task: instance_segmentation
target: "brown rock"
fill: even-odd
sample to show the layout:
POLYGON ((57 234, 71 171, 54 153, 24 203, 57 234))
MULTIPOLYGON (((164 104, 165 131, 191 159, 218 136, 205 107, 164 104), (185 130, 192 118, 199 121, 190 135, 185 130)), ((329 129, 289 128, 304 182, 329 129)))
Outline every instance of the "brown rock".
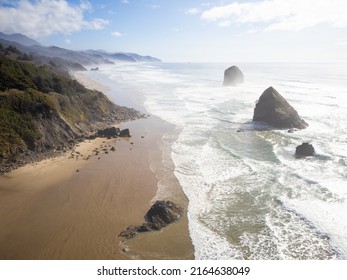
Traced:
POLYGON ((125 230, 120 233, 119 236, 128 239, 132 238, 138 233, 152 231, 157 231, 165 227, 171 223, 175 222, 183 215, 183 210, 172 202, 170 201, 156 201, 148 211, 145 216, 146 223, 139 226, 130 226, 125 230))
POLYGON ((303 129, 307 127, 308 125, 304 120, 300 118, 296 110, 272 87, 267 88, 259 98, 259 99, 254 110, 253 121, 258 122, 263 122, 275 128, 283 129, 287 129, 294 128, 303 129))

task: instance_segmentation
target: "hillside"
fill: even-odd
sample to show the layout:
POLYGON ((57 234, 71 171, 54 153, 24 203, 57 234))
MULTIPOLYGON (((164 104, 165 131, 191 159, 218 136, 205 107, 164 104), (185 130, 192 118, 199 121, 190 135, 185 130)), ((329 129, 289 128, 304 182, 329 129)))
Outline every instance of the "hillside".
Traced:
POLYGON ((54 63, 56 67, 65 70, 86 70, 86 67, 90 65, 107 64, 112 64, 120 62, 160 62, 160 59, 150 56, 143 56, 135 53, 119 52, 114 52, 114 53, 98 50, 76 51, 54 46, 45 46, 41 45, 36 41, 21 34, 16 34, 8 35, 0 32, 0 43, 5 48, 12 46, 24 54, 32 57, 37 61, 48 64, 49 62, 54 63))
POLYGON ((11 46, 6 48, 0 44, 0 172, 6 172, 22 164, 47 156, 51 156, 54 152, 66 150, 77 139, 85 137, 93 133, 98 129, 107 127, 111 124, 141 117, 140 112, 113 104, 103 93, 87 89, 75 80, 71 79, 69 75, 56 67, 54 63, 45 64, 11 46))
POLYGON ((8 41, 15 42, 27 47, 35 45, 40 45, 40 43, 24 35, 20 34, 12 34, 10 35, 0 32, 0 39, 3 39, 8 41))
POLYGON ((97 50, 88 50, 88 51, 83 52, 91 55, 104 57, 104 59, 108 59, 112 61, 133 62, 161 62, 161 60, 157 58, 150 56, 144 56, 134 53, 120 52, 110 53, 105 51, 97 50))

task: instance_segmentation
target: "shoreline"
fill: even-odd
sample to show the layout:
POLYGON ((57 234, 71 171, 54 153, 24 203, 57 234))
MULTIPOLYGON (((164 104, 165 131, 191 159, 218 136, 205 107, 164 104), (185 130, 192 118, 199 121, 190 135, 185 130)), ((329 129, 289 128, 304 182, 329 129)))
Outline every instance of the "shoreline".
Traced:
MULTIPOLYGON (((141 234, 130 240, 123 241, 116 236, 129 225, 138 225, 143 223, 143 217, 153 202, 156 197, 158 193, 158 182, 168 170, 158 171, 162 165, 162 152, 158 146, 165 131, 170 129, 166 123, 157 117, 152 117, 119 124, 123 128, 129 128, 132 137, 128 139, 103 139, 87 140, 77 145, 74 159, 68 154, 21 167, 5 175, 0 176, 0 211, 6 215, 0 221, 0 259, 158 259, 192 259, 194 255, 188 229, 187 215, 161 231, 141 234), (102 152, 95 156, 96 147, 102 152), (180 242, 172 243, 173 238, 180 242), (113 146, 116 151, 110 151, 113 146)), ((179 203, 187 211, 188 201, 176 181, 176 192, 179 203)), ((104 88, 100 88, 96 83, 92 88, 103 92, 110 98, 104 88)), ((83 75, 92 84, 92 80, 83 75)))
MULTIPOLYGON (((189 233, 187 212, 188 210, 188 200, 174 173, 174 164, 171 158, 171 145, 177 138, 177 132, 172 132, 177 128, 158 117, 152 116, 149 119, 154 120, 148 125, 148 129, 157 134, 155 141, 152 143, 157 147, 149 153, 148 161, 152 174, 157 178, 156 191, 151 199, 148 203, 148 209, 141 215, 144 215, 152 204, 157 200, 170 200, 181 206, 184 210, 184 216, 176 223, 172 224, 158 232, 152 232, 142 233, 129 240, 124 240, 120 239, 120 245, 122 249, 122 253, 129 259, 194 259, 194 250, 189 233), (170 139, 163 140, 164 135, 168 136, 170 139)), ((125 100, 119 91, 112 91, 110 87, 102 85, 99 80, 95 81, 88 75, 84 72, 78 72, 78 81, 85 85, 94 82, 93 88, 98 90, 106 89, 110 91, 104 94, 117 104, 117 100, 125 100)), ((126 105, 148 114, 148 113, 143 103, 145 99, 136 92, 131 91, 127 91, 126 96, 126 105)), ((137 131, 142 129, 140 122, 131 122, 134 126, 133 131, 137 131)), ((143 217, 141 223, 136 225, 142 224, 144 220, 143 217)))

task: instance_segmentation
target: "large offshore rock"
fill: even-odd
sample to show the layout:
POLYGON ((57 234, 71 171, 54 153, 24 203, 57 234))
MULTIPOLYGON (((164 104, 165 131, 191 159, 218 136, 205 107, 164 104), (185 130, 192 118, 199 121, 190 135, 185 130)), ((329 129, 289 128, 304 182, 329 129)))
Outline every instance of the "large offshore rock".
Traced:
POLYGON ((225 70, 224 75, 224 80, 223 85, 226 86, 235 85, 238 83, 243 83, 244 79, 243 73, 241 71, 237 66, 233 66, 225 70))
POLYGON ((284 129, 289 128, 293 128, 304 129, 309 125, 302 119, 301 119, 297 112, 273 87, 267 88, 260 97, 258 102, 254 110, 253 121, 258 122, 263 122, 275 128, 284 129))

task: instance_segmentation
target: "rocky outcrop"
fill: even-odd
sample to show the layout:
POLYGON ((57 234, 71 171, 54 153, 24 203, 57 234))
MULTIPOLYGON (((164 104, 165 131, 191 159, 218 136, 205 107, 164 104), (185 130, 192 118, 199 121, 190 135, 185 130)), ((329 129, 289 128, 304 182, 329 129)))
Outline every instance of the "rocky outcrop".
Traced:
POLYGON ((259 99, 254 110, 253 121, 256 122, 263 122, 275 128, 284 129, 288 129, 292 128, 303 129, 307 127, 308 125, 304 120, 300 118, 296 110, 272 87, 269 88, 265 90, 259 99))
POLYGON ((183 213, 183 210, 171 201, 156 201, 148 211, 145 216, 146 223, 139 226, 130 226, 125 230, 120 233, 119 236, 128 239, 133 238, 137 234, 143 232, 153 231, 157 231, 170 224, 179 220, 183 213))
POLYGON ((129 129, 124 129, 120 131, 119 134, 120 137, 131 137, 129 129))
MULTIPOLYGON (((116 124, 144 117, 144 115, 134 109, 121 106, 115 104, 101 92, 86 88, 55 64, 57 60, 48 58, 49 62, 21 52, 22 51, 11 45, 5 48, 0 48, 0 160, 0 173, 8 172, 24 164, 50 156, 68 149, 77 142, 95 137, 97 130, 106 129, 100 133, 106 136, 120 134, 124 137, 130 137, 129 130, 121 131, 107 128, 116 124)), ((59 52, 59 48, 51 48, 59 52)))
POLYGON ((157 201, 149 210, 146 214, 145 216, 145 220, 149 223, 157 225, 160 228, 165 227, 165 226, 178 220, 182 214, 182 209, 175 205, 173 202, 169 201, 157 201))
POLYGON ((295 157, 297 158, 301 158, 309 156, 313 156, 315 152, 313 145, 310 144, 306 142, 296 147, 295 157))
POLYGON ((119 128, 114 127, 111 127, 107 128, 99 130, 98 131, 96 134, 96 136, 101 137, 114 137, 118 136, 120 132, 119 128))
POLYGON ((238 83, 243 83, 244 79, 243 73, 241 71, 237 66, 233 66, 225 70, 224 75, 224 80, 223 85, 226 86, 235 85, 238 83))
POLYGON ((113 127, 109 127, 104 129, 98 130, 96 134, 90 137, 90 138, 103 137, 109 138, 120 137, 131 137, 129 129, 125 129, 121 130, 119 128, 113 127))

